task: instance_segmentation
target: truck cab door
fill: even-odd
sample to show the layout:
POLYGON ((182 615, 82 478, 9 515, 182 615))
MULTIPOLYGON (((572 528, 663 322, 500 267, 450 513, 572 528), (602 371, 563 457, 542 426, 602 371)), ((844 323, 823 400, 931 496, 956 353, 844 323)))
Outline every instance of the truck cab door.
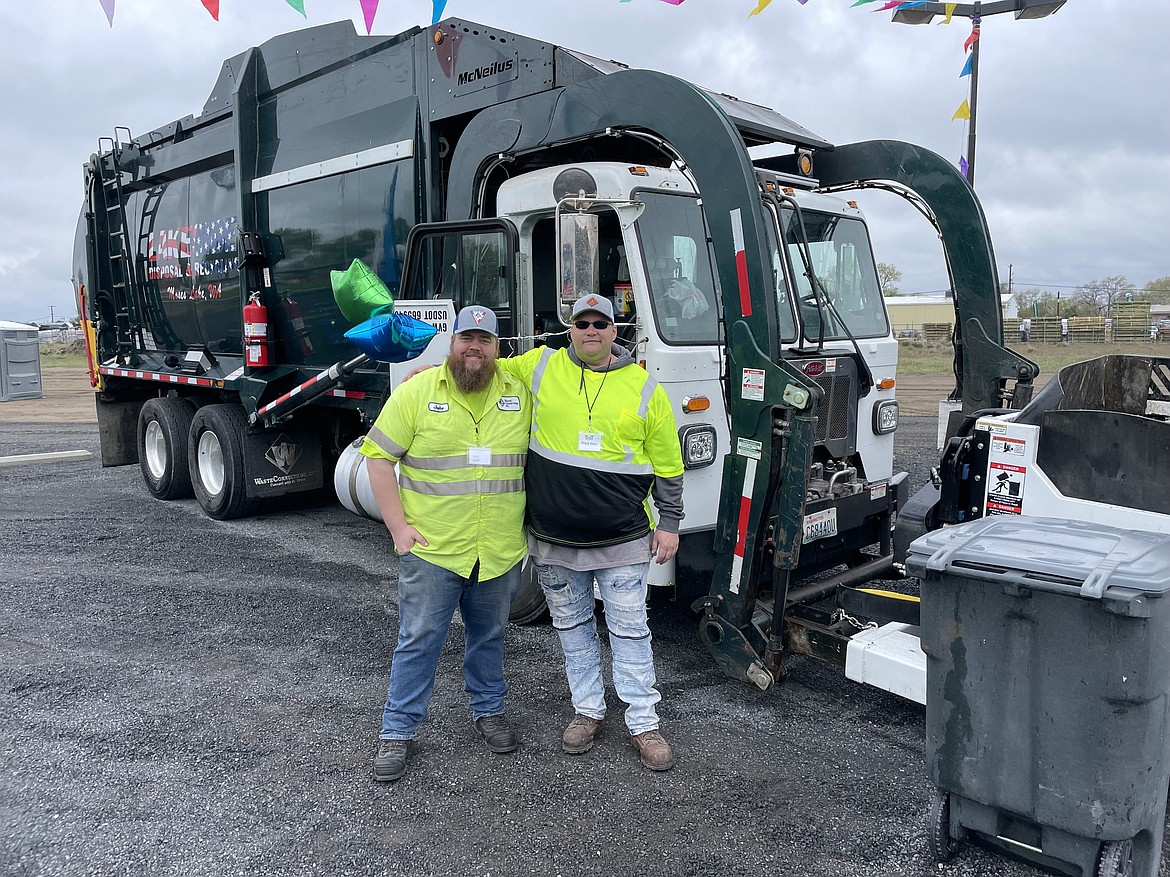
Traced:
POLYGON ((518 235, 515 225, 505 219, 491 219, 419 224, 413 227, 407 239, 403 281, 398 297, 405 300, 451 299, 456 311, 473 304, 491 308, 499 321, 502 357, 517 353, 515 340, 520 306, 517 297, 517 271, 518 235))

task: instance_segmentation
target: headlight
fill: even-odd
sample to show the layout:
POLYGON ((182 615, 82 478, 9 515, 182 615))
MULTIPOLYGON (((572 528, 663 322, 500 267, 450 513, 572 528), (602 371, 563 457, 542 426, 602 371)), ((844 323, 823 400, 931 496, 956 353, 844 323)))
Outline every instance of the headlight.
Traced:
POLYGON ((716 432, 713 426, 706 424, 695 424, 682 427, 679 433, 684 469, 696 469, 710 465, 715 461, 717 448, 716 432))
POLYGON ((873 430, 876 435, 883 435, 895 431, 898 425, 898 404, 896 400, 885 400, 878 403, 873 410, 873 430))

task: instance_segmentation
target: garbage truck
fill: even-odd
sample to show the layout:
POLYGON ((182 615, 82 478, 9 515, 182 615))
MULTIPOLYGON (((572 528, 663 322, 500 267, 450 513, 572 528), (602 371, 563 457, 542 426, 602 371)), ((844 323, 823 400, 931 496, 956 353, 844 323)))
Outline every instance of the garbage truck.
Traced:
MULTIPOLYGON (((568 306, 584 289, 612 299, 622 342, 665 389, 674 407, 685 464, 685 512, 677 561, 659 577, 698 610, 700 635, 725 673, 765 689, 781 678, 784 653, 811 654, 846 665, 853 657, 855 604, 827 612, 824 601, 863 600, 870 617, 897 618, 902 602, 850 588, 893 569, 893 527, 906 497, 906 474, 893 471, 898 346, 884 305, 865 218, 846 190, 881 187, 909 198, 934 225, 942 242, 956 303, 956 366, 969 406, 1010 405, 1027 398, 1036 367, 1004 347, 994 261, 986 223, 973 191, 952 165, 928 150, 895 140, 834 144, 775 111, 686 81, 452 17, 393 36, 359 36, 348 21, 281 35, 225 61, 202 111, 141 135, 115 127, 84 166, 85 195, 74 246, 74 283, 89 350, 104 466, 139 465, 148 492, 162 501, 194 495, 205 514, 224 520, 279 506, 280 497, 324 487, 341 460, 346 505, 360 506, 352 450, 409 366, 367 361, 343 335, 350 327, 331 296, 330 273, 360 259, 388 285, 399 309, 433 324, 439 332, 419 361, 441 362, 455 310, 473 302, 495 310, 505 354, 564 343, 568 306), (762 146, 773 155, 754 160, 748 149, 762 146), (808 577, 844 568, 811 586, 808 577)), ((532 620, 544 609, 539 588, 529 576, 512 607, 515 620, 532 620)), ((870 656, 860 680, 898 690, 900 668, 870 656)))

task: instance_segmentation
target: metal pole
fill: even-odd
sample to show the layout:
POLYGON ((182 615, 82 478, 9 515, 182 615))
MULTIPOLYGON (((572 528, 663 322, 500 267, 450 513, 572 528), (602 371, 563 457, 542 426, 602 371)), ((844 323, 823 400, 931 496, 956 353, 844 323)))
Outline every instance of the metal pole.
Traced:
POLYGON ((967 180, 973 189, 975 178, 976 134, 979 57, 981 40, 980 15, 980 2, 974 2, 971 20, 974 28, 980 28, 979 38, 972 44, 972 63, 969 108, 970 112, 967 161, 968 159, 967 180))

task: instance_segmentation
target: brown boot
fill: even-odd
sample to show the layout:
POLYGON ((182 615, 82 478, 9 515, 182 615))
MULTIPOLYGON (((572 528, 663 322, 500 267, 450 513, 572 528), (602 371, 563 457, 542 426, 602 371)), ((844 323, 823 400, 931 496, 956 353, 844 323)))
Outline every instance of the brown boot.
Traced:
POLYGON ((658 729, 654 729, 632 736, 631 740, 639 755, 641 762, 645 767, 655 771, 665 771, 671 769, 675 763, 675 758, 670 745, 658 729))
POLYGON ((588 752, 593 747, 595 738, 603 726, 603 720, 577 714, 569 724, 563 734, 562 741, 564 752, 570 754, 582 754, 588 752))

